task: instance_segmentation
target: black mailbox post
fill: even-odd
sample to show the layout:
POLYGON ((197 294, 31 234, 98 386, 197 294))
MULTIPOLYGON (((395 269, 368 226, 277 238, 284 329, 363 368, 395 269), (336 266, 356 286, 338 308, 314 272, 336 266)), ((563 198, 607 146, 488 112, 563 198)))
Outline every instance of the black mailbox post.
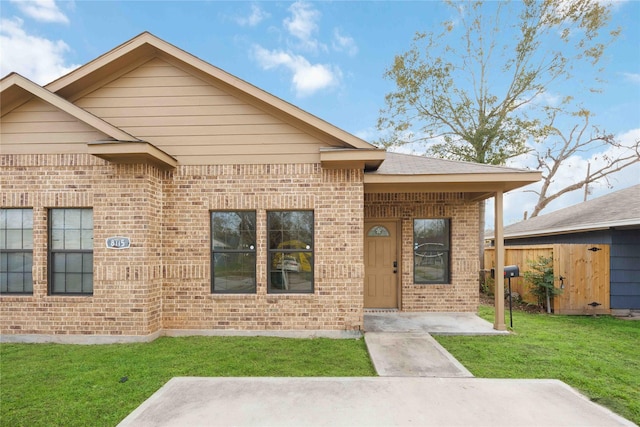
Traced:
POLYGON ((511 280, 512 277, 519 277, 519 266, 515 265, 504 266, 504 277, 508 279, 509 301, 510 319, 510 327, 513 328, 512 307, 512 303, 511 280))
POLYGON ((510 265, 504 267, 504 277, 506 278, 515 277, 519 277, 519 267, 516 265, 510 265))
MULTIPOLYGON (((519 272, 519 266, 515 265, 504 266, 504 277, 508 279, 509 300, 510 320, 510 327, 513 328, 512 309, 512 302, 511 283, 510 281, 512 277, 520 277, 519 272)), ((491 278, 495 278, 495 269, 491 269, 491 278)))

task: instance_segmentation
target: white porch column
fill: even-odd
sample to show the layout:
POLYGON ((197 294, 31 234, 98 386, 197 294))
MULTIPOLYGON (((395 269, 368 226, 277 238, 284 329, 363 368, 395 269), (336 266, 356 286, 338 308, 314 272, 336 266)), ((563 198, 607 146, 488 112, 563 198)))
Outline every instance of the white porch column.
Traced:
POLYGON ((495 312, 494 329, 502 331, 506 329, 504 311, 504 262, 505 262, 503 222, 503 191, 499 191, 495 193, 494 237, 495 239, 495 277, 494 281, 495 303, 495 312))

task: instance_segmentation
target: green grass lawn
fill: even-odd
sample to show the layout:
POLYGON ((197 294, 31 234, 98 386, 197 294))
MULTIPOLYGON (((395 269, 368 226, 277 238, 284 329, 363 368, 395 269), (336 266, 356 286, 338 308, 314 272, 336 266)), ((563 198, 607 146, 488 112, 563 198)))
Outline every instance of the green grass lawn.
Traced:
MULTIPOLYGON (((186 338, 161 338, 151 343, 89 346, 46 344, 0 344, 0 424, 10 426, 114 426, 174 376, 376 376, 363 340, 297 339, 230 337, 190 337, 186 338)), ((592 399, 640 425, 640 322, 620 320, 609 317, 552 316, 514 311, 514 334, 507 336, 436 336, 437 340, 477 377, 498 378, 555 378, 564 381, 592 399)), ((481 307, 480 315, 493 322, 493 308, 481 307)), ((502 396, 507 405, 510 397, 502 396)))
POLYGON ((289 339, 262 337, 189 337, 185 338, 161 338, 151 343, 110 345, 0 344, 0 425, 8 426, 114 426, 174 376, 376 376, 375 371, 371 363, 363 340, 289 339))
MULTIPOLYGON (((514 334, 507 336, 435 336, 440 343, 477 377, 490 378, 548 378, 561 380, 578 390, 595 402, 607 407, 635 423, 640 425, 640 322, 618 319, 607 316, 592 317, 588 316, 561 316, 541 314, 529 314, 514 310, 513 315, 514 334)), ((482 306, 480 312, 481 317, 493 322, 493 308, 482 306)), ((508 404, 509 396, 502 396, 504 403, 508 404)))

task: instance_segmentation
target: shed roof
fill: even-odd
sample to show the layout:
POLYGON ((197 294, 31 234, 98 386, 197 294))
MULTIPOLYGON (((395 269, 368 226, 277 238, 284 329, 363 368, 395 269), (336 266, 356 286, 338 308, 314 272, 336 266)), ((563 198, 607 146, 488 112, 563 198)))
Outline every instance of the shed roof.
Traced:
POLYGON ((504 232, 505 238, 519 238, 557 234, 565 234, 586 231, 592 231, 618 227, 629 227, 640 226, 640 184, 638 184, 594 199, 558 210, 548 214, 536 217, 505 227, 504 232))

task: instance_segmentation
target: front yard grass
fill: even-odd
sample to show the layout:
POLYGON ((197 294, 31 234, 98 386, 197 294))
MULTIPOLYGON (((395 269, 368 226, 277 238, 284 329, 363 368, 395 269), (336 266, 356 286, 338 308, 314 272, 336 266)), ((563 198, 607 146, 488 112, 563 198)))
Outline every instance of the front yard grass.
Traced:
POLYGON ((168 381, 172 376, 376 376, 375 371, 370 360, 363 340, 301 339, 288 339, 264 337, 200 337, 170 338, 164 337, 151 343, 108 345, 10 344, 0 344, 0 425, 12 426, 114 426, 168 381))
MULTIPOLYGON (((88 346, 47 344, 0 344, 0 424, 10 426, 114 426, 174 376, 376 376, 363 340, 291 339, 260 337, 203 337, 165 338, 150 343, 88 346)), ((514 311, 514 334, 507 336, 436 336, 437 340, 477 377, 494 378, 555 378, 564 381, 596 402, 640 425, 640 321, 627 321, 608 317, 552 316, 514 311)), ((482 306, 480 316, 493 322, 493 308, 482 306)), ((509 396, 501 396, 505 404, 509 404, 509 396)), ((492 397, 486 396, 488 405, 492 397)))
MULTIPOLYGON (((540 314, 530 314, 519 311, 513 311, 514 334, 507 336, 438 336, 434 338, 478 378, 548 378, 561 380, 578 390, 593 401, 640 425, 640 322, 618 319, 607 316, 563 316, 540 314)), ((492 323, 494 314, 492 307, 481 306, 479 315, 492 323)), ((505 405, 509 405, 509 396, 502 396, 505 405)), ((492 399, 487 395, 487 404, 492 399)))

